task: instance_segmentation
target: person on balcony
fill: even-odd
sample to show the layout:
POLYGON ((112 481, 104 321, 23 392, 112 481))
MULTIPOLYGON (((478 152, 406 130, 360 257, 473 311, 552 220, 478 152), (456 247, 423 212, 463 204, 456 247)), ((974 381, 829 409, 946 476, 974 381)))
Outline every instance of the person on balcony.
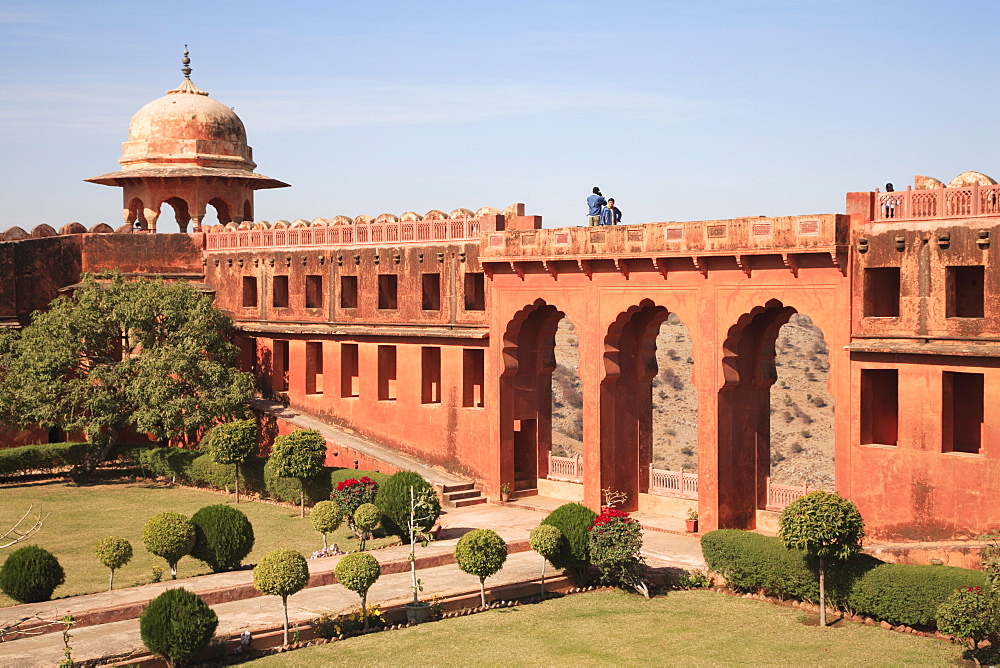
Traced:
POLYGON ((588 210, 588 225, 592 227, 598 225, 600 221, 601 210, 607 203, 600 191, 599 187, 594 187, 591 195, 587 198, 588 210))
POLYGON ((617 225, 621 220, 621 211, 614 205, 615 201, 613 198, 609 198, 605 207, 601 209, 600 216, 599 225, 603 226, 612 225, 617 225))

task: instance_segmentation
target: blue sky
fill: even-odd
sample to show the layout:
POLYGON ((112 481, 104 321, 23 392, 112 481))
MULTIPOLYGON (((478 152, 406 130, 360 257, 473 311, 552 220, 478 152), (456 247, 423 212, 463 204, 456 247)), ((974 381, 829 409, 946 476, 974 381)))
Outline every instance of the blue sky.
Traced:
POLYGON ((121 192, 80 180, 116 169, 131 114, 181 81, 180 51, 190 45, 194 82, 243 118, 259 172, 292 184, 290 189, 258 192, 257 219, 272 220, 507 205, 520 200, 549 227, 584 223, 586 196, 595 184, 616 199, 627 223, 841 212, 845 193, 894 182, 899 190, 920 173, 947 180, 968 169, 1000 177, 1000 134, 993 122, 1000 95, 995 80, 1000 3, 993 1, 761 0, 678 2, 205 2, 201 3, 89 2, 0 2, 0 147, 0 227, 121 221, 121 192))

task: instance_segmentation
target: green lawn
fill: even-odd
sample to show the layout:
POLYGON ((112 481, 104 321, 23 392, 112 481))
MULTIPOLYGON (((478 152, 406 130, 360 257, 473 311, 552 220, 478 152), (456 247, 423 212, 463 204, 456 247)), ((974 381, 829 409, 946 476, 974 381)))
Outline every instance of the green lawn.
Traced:
POLYGON ((606 591, 568 597, 539 604, 499 610, 384 633, 380 633, 272 656, 253 662, 261 666, 396 665, 533 665, 546 666, 778 664, 855 666, 956 663, 963 648, 930 638, 923 638, 845 622, 826 629, 804 624, 806 612, 703 590, 673 592, 647 601, 635 595, 606 591))
MULTIPOLYGON (((94 558, 94 544, 101 538, 115 534, 125 537, 133 544, 133 560, 115 575, 115 589, 151 582, 153 565, 165 568, 165 578, 171 577, 164 561, 146 552, 141 540, 142 528, 146 520, 157 513, 170 510, 190 516, 202 506, 224 503, 235 505, 233 496, 201 490, 174 487, 152 482, 122 482, 79 486, 62 482, 40 484, 10 485, 0 486, 0 525, 5 531, 34 503, 35 509, 50 514, 41 531, 24 544, 36 544, 50 551, 58 558, 66 573, 66 583, 54 592, 57 597, 107 590, 108 571, 94 558)), ((244 563, 255 563, 267 553, 280 547, 298 550, 307 556, 322 547, 322 536, 312 528, 308 518, 299 519, 297 509, 264 503, 241 501, 238 507, 247 515, 255 530, 255 548, 244 563)), ((211 572, 202 562, 186 557, 179 562, 178 578, 211 572)), ((356 550, 357 541, 348 537, 346 525, 330 538, 346 551, 356 550)), ((371 547, 396 542, 395 538, 371 540, 371 547)), ((13 605, 12 601, 0 593, 0 606, 13 605)))

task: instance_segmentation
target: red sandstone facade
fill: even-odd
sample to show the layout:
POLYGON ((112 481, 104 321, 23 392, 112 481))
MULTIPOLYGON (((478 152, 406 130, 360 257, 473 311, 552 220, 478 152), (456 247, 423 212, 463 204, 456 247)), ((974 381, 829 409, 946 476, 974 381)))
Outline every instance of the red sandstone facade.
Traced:
MULTIPOLYGON (((584 401, 582 482, 559 491, 597 507, 604 488, 624 491, 629 508, 668 513, 681 512, 650 493, 652 380, 656 373, 655 336, 671 312, 687 324, 694 343, 692 381, 698 389, 698 504, 702 529, 764 527, 775 519, 765 510, 770 447, 770 389, 775 380, 774 345, 778 330, 795 312, 808 314, 822 330, 830 350, 830 390, 836 405, 836 489, 859 504, 871 535, 878 539, 912 541, 969 537, 1000 524, 1000 418, 994 412, 1000 389, 1000 270, 990 257, 1000 226, 1000 187, 983 175, 965 174, 950 185, 921 178, 915 191, 848 193, 847 213, 589 228, 541 229, 541 218, 525 215, 522 207, 304 221, 252 222, 252 205, 226 223, 191 234, 151 234, 76 226, 7 231, 0 248, 0 323, 23 327, 31 314, 86 272, 108 268, 201 281, 238 325, 242 366, 258 375, 261 393, 474 481, 493 498, 505 482, 526 494, 551 487, 547 467, 551 443, 553 350, 556 325, 567 316, 577 329, 584 401)), ((146 188, 145 224, 173 197, 175 210, 204 210, 204 202, 177 202, 185 193, 146 188)), ((184 175, 190 198, 222 175, 184 175)), ((222 153, 250 158, 244 137, 222 153)), ((125 221, 143 222, 126 193, 125 221)))

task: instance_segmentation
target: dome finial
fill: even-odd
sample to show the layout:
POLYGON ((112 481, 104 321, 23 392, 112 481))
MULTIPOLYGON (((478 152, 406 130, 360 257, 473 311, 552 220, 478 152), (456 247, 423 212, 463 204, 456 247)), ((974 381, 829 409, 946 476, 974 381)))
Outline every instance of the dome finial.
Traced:
POLYGON ((192 71, 190 65, 190 61, 188 49, 185 43, 183 54, 182 61, 183 66, 181 71, 185 76, 186 79, 190 80, 190 75, 192 71))

